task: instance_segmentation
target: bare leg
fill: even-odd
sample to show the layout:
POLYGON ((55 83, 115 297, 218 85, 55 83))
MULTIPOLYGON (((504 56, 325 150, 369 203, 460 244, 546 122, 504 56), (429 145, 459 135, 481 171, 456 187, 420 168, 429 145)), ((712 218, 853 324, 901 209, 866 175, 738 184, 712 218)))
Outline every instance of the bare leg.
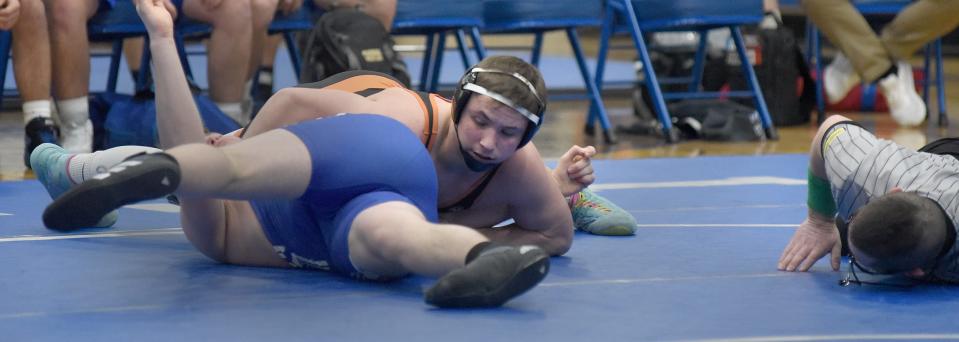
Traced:
POLYGON ((40 0, 22 0, 21 5, 21 13, 17 24, 13 29, 13 56, 14 72, 18 89, 24 102, 40 100, 49 100, 51 93, 51 52, 46 16, 43 4, 40 0))
POLYGON ((273 68, 275 61, 275 57, 279 48, 280 43, 284 41, 282 35, 275 34, 273 35, 269 35, 266 41, 263 54, 261 58, 260 67, 263 68, 273 68))
POLYGON ((209 23, 213 26, 213 32, 210 38, 208 56, 208 69, 210 88, 210 95, 213 100, 220 103, 238 103, 242 100, 243 88, 249 67, 253 37, 252 16, 251 9, 248 1, 222 1, 219 6, 214 9, 207 9, 201 0, 185 0, 183 6, 184 14, 193 19, 209 23))
POLYGON ((54 89, 56 99, 69 99, 86 96, 88 94, 90 66, 89 61, 89 45, 86 26, 87 20, 96 12, 98 5, 98 0, 46 0, 52 46, 54 89))
POLYGON ((208 197, 241 199, 260 198, 296 198, 302 194, 309 183, 311 172, 311 158, 305 146, 297 136, 285 130, 274 130, 222 148, 218 148, 203 144, 192 144, 180 146, 166 151, 178 161, 183 179, 177 192, 184 197, 208 197))
POLYGON ((123 53, 127 63, 131 71, 138 71, 141 67, 140 63, 143 50, 144 38, 140 37, 130 38, 124 39, 123 46, 123 53))
POLYGON ((47 0, 46 7, 52 55, 52 80, 58 111, 57 117, 60 124, 60 142, 63 147, 72 152, 91 152, 93 128, 89 118, 88 100, 90 68, 89 59, 89 45, 86 25, 87 21, 96 11, 99 4, 98 0, 47 0))
MULTIPOLYGON (((248 73, 246 79, 251 79, 256 70, 260 65, 267 47, 267 31, 277 9, 278 0, 251 0, 253 33, 251 50, 248 73)), ((275 55, 275 47, 273 52, 275 55)))
POLYGON ((475 230, 456 225, 430 223, 416 207, 406 202, 387 202, 369 208, 360 213, 352 223, 349 239, 350 257, 356 267, 362 271, 387 276, 398 276, 410 273, 438 277, 464 265, 467 254, 472 247, 488 239, 475 230))

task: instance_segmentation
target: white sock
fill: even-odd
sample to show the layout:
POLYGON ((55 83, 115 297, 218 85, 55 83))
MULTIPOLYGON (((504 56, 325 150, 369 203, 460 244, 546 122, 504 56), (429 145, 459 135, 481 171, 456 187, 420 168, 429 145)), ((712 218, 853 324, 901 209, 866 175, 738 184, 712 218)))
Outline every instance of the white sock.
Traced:
POLYGON ((242 126, 246 124, 246 123, 243 119, 242 103, 240 102, 223 103, 217 102, 216 104, 219 109, 226 115, 234 120, 242 126))
POLYGON ((52 102, 49 100, 36 100, 30 101, 23 102, 22 107, 23 112, 24 116, 24 124, 26 124, 33 119, 37 117, 44 117, 48 118, 51 117, 52 106, 52 102))
POLYGON ((261 69, 258 75, 258 79, 257 82, 262 85, 272 85, 273 83, 273 70, 261 69))
POLYGON ((132 155, 144 152, 150 153, 161 152, 163 151, 154 147, 136 146, 120 146, 105 150, 89 153, 83 153, 73 156, 68 163, 68 176, 73 183, 78 184, 110 169, 132 155))
POLYGON ((59 122, 63 125, 71 128, 83 125, 89 118, 89 101, 87 96, 57 101, 56 102, 58 109, 59 122))

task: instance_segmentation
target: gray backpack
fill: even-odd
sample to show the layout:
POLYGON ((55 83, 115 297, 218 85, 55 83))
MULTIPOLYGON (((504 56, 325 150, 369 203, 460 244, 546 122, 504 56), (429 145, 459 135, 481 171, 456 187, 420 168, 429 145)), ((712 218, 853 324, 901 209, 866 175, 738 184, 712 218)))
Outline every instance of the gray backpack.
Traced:
POLYGON ((409 88, 410 80, 405 63, 394 49, 394 44, 389 34, 379 21, 356 8, 339 8, 322 14, 311 31, 307 34, 302 54, 301 83, 315 82, 338 73, 351 70, 367 70, 381 72, 395 77, 409 88))

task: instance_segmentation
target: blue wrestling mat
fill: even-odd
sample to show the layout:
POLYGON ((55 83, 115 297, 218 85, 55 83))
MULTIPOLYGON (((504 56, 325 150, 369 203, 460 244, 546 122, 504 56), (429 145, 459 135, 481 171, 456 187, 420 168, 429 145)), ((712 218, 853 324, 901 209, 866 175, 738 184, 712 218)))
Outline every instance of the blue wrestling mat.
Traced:
POLYGON ((421 293, 433 280, 413 277, 387 284, 363 283, 321 272, 226 266, 205 258, 190 245, 180 231, 176 208, 159 201, 123 208, 116 228, 61 234, 41 228, 40 214, 49 200, 37 181, 0 182, 0 335, 4 341, 131 340, 135 341, 210 340, 411 341, 543 341, 751 340, 762 341, 835 340, 958 340, 959 287, 928 285, 900 291, 866 286, 839 287, 837 283, 843 272, 833 272, 823 259, 808 273, 777 272, 776 265, 780 253, 805 213, 806 155, 783 155, 755 157, 703 157, 692 159, 602 160, 594 162, 600 182, 593 187, 634 214, 641 224, 636 237, 616 238, 577 234, 571 252, 553 259, 552 272, 539 287, 499 308, 478 310, 438 310, 423 303, 421 293))

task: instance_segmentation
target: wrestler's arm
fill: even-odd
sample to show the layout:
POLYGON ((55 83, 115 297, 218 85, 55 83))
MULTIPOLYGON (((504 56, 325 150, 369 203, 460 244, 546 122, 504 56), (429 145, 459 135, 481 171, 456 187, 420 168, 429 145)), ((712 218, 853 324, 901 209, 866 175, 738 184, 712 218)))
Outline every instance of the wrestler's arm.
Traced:
POLYGON ((340 90, 290 87, 282 89, 269 98, 243 135, 245 137, 256 135, 271 130, 304 121, 346 112, 355 113, 367 113, 372 111, 375 103, 361 96, 340 90))
POLYGON ((148 31, 152 56, 152 64, 154 72, 156 99, 157 122, 160 147, 167 148, 189 143, 199 143, 205 141, 202 122, 186 81, 174 41, 173 32, 173 14, 165 1, 137 0, 137 7, 138 12, 148 31))
POLYGON ((412 131, 417 132, 422 129, 423 121, 423 115, 416 98, 410 92, 397 90, 387 90, 375 95, 367 97, 340 90, 292 87, 282 89, 269 98, 243 135, 249 137, 263 132, 308 120, 331 116, 341 113, 356 113, 379 114, 394 118, 408 126, 412 131))
MULTIPOLYGON (((778 270, 793 271, 807 271, 817 261, 827 253, 831 254, 831 267, 838 271, 840 258, 840 246, 839 235, 834 222, 834 215, 828 215, 820 213, 810 207, 807 211, 807 217, 799 226, 782 253, 777 266, 778 270)), ((826 119, 821 125, 810 146, 810 157, 809 170, 815 178, 825 181, 820 187, 824 186, 828 187, 828 181, 821 147, 826 131, 835 124, 850 119, 835 115, 826 119)), ((813 186, 811 181, 808 186, 813 186)))
POLYGON ((543 248, 552 255, 561 255, 567 252, 572 244, 573 232, 573 223, 568 206, 552 177, 543 166, 543 162, 537 151, 531 145, 522 149, 501 168, 500 172, 510 176, 505 180, 510 183, 505 189, 513 189, 508 199, 508 213, 515 220, 514 224, 505 229, 481 229, 482 233, 492 240, 509 244, 534 244, 543 248))

